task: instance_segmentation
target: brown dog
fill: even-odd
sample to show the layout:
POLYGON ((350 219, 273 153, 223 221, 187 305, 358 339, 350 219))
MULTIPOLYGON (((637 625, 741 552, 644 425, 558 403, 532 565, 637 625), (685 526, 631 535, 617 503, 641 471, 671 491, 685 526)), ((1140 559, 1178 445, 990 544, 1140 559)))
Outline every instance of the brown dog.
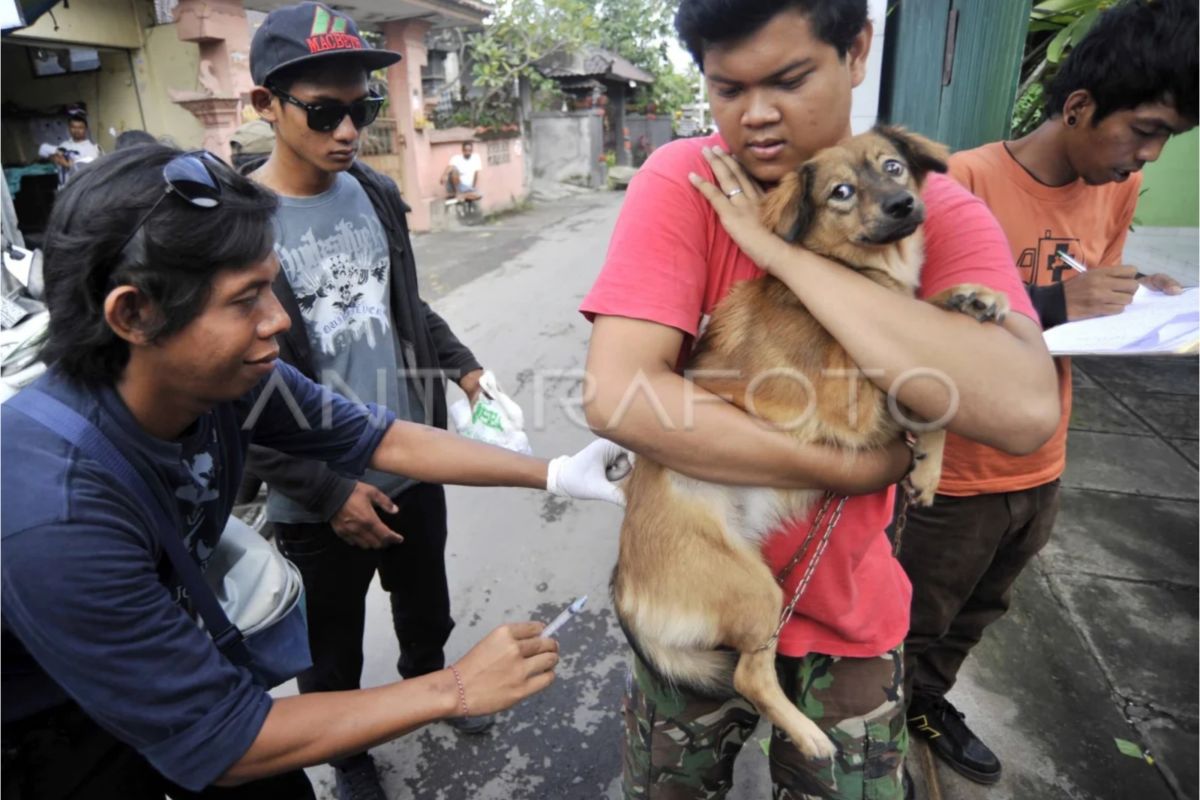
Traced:
MULTIPOLYGON (((791 703, 776 680, 774 634, 783 608, 783 592, 759 552, 762 539, 781 524, 808 511, 821 493, 718 485, 689 478, 644 457, 638 459, 626 486, 627 504, 612 587, 617 614, 634 651, 666 680, 704 695, 739 692, 811 757, 829 757, 835 750, 829 738, 791 703)), ((820 442, 850 449, 876 448, 899 436, 900 426, 889 411, 886 394, 860 374, 846 352, 816 321, 784 283, 769 276, 737 285, 716 309, 689 362, 699 385, 807 443, 820 442), (734 371, 739 377, 705 380, 704 370, 734 371)), ((913 296, 923 257, 921 183, 929 170, 945 171, 945 148, 901 129, 881 127, 817 154, 767 196, 763 220, 781 237, 842 263, 886 287, 913 296)), ((984 287, 965 284, 941 294, 933 302, 967 312, 982 321, 1003 319, 1007 298, 984 287)), ((917 502, 930 503, 939 479, 944 431, 919 435, 917 468, 910 477, 917 502)))

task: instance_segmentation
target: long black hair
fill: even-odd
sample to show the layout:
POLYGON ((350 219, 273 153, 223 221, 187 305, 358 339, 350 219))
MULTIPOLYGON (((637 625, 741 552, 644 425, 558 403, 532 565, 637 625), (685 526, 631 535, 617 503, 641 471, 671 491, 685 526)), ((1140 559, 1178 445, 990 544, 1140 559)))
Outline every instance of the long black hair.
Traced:
POLYGON ((130 358, 128 344, 114 333, 103 316, 105 297, 115 286, 133 285, 152 303, 158 314, 149 335, 152 341, 161 341, 182 329, 199 315, 208 300, 214 275, 221 269, 245 267, 263 259, 273 247, 273 214, 277 205, 276 195, 221 164, 210 169, 222 187, 218 206, 199 209, 179 196, 162 197, 167 188, 162 168, 181 152, 158 144, 127 148, 101 158, 81 170, 59 194, 45 233, 44 262, 45 296, 50 314, 49 337, 40 357, 70 377, 88 384, 114 383, 130 358), (158 200, 162 200, 126 247, 121 246, 141 218, 158 200))

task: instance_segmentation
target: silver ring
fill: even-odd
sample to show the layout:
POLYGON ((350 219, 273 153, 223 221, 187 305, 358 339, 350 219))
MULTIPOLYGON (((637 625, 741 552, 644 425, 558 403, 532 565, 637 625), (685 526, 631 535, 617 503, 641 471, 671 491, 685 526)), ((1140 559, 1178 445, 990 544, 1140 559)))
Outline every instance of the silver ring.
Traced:
POLYGON ((727 198, 732 199, 737 195, 743 193, 743 191, 740 187, 732 190, 726 193, 727 198))

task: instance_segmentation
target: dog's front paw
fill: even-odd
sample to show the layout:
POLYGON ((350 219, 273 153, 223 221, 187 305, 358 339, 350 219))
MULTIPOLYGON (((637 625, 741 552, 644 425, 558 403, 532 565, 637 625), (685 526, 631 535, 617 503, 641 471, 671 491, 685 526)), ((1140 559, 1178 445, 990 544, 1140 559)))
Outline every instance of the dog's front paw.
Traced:
POLYGON ((1007 296, 990 288, 976 284, 963 284, 951 288, 935 296, 931 301, 936 305, 967 314, 980 322, 1002 322, 1010 308, 1007 296))
POLYGON ((933 504, 941 478, 946 432, 942 429, 924 431, 908 437, 908 442, 912 452, 912 464, 909 472, 902 481, 901 487, 906 493, 910 501, 917 506, 927 507, 933 504))
POLYGON ((918 446, 913 446, 913 467, 902 483, 902 489, 906 492, 913 503, 922 507, 927 507, 933 504, 941 474, 941 466, 938 459, 932 459, 918 446))

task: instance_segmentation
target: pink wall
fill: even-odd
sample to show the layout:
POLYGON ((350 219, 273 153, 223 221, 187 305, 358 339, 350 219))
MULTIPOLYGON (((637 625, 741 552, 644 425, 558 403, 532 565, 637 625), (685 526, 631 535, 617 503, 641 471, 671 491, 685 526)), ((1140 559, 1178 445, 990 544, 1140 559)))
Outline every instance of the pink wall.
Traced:
POLYGON ((401 53, 403 60, 387 69, 391 114, 396 120, 403 161, 402 194, 413 211, 409 214, 409 224, 414 231, 426 231, 431 228, 430 199, 433 188, 423 181, 422 167, 428 160, 428 145, 424 131, 417 129, 417 120, 424 106, 420 71, 427 61, 427 52, 423 38, 432 25, 425 20, 387 21, 383 26, 387 49, 401 53))
POLYGON ((460 153, 463 141, 472 141, 483 163, 483 171, 479 180, 479 187, 484 196, 481 205, 484 213, 505 209, 522 201, 529 192, 524 183, 524 148, 519 134, 507 139, 479 140, 469 128, 455 128, 446 130, 430 130, 426 132, 430 145, 430 156, 421 166, 421 183, 423 187, 439 187, 441 176, 451 157, 460 153), (502 162, 492 164, 493 159, 502 162))
MULTIPOLYGON (((463 128, 439 131, 425 124, 421 71, 427 60, 424 37, 432 25, 424 20, 387 21, 383 26, 387 48, 400 52, 404 59, 388 70, 391 115, 396 119, 403 163, 402 192, 410 207, 409 224, 413 231, 428 231, 434 227, 434 220, 443 216, 445 195, 439 179, 451 156, 461 151, 461 143, 474 137, 473 131, 463 128)), ((524 154, 520 136, 504 140, 507 163, 489 165, 487 142, 475 142, 484 164, 481 189, 484 193, 483 211, 505 208, 524 198, 528 190, 524 185, 524 154)))

